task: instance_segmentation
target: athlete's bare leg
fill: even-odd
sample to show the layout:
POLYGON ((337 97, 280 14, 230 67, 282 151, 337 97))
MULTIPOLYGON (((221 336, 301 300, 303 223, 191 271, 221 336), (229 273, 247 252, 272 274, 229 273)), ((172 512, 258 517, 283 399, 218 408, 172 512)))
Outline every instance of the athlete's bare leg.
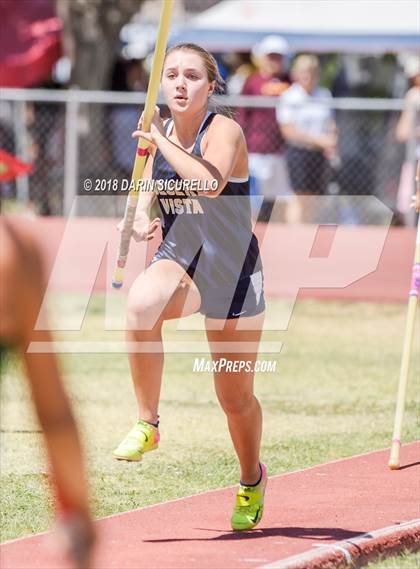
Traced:
POLYGON ((260 475, 259 459, 262 428, 262 414, 260 405, 254 394, 253 388, 254 382, 254 373, 253 368, 256 360, 264 317, 264 312, 254 317, 226 320, 222 329, 223 321, 207 318, 206 323, 207 335, 214 362, 224 358, 232 363, 240 361, 250 362, 251 371, 234 372, 225 370, 219 371, 214 374, 214 381, 216 393, 220 403, 226 415, 231 438, 240 463, 241 479, 244 483, 252 484, 256 482, 260 475), (240 348, 246 341, 249 350, 245 353, 237 352, 233 354, 230 350, 236 345, 240 348), (229 351, 223 352, 223 343, 228 343, 229 351))
POLYGON ((128 343, 135 342, 141 349, 145 347, 146 343, 150 343, 151 351, 130 351, 129 358, 131 371, 138 407, 139 418, 149 422, 156 422, 158 418, 158 409, 164 360, 162 337, 162 326, 164 321, 192 314, 199 310, 201 302, 200 294, 196 285, 182 267, 172 260, 160 260, 149 266, 135 281, 130 291, 128 300, 127 337, 128 343))

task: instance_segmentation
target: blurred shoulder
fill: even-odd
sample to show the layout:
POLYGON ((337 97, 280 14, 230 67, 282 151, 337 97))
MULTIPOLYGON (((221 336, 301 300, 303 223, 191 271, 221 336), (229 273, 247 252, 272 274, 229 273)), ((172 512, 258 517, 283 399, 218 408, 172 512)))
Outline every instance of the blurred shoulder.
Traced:
POLYGON ((332 94, 330 90, 324 87, 317 87, 316 92, 316 93, 319 98, 330 99, 332 98, 332 94))
POLYGON ((39 243, 36 237, 36 227, 33 221, 23 217, 2 215, 0 219, 0 231, 3 237, 18 250, 32 253, 39 250, 39 243))
POLYGON ((408 90, 405 96, 405 102, 414 103, 420 104, 420 87, 414 86, 408 90))
POLYGON ((302 89, 299 84, 295 83, 292 83, 279 97, 279 98, 282 102, 289 101, 293 101, 301 99, 304 95, 304 93, 302 89))
POLYGON ((41 246, 37 236, 37 228, 29 219, 9 216, 2 216, 0 219, 0 240, 2 244, 2 250, 0 271, 3 275, 4 271, 16 269, 20 272, 35 271, 41 270, 42 266, 42 257, 41 246))

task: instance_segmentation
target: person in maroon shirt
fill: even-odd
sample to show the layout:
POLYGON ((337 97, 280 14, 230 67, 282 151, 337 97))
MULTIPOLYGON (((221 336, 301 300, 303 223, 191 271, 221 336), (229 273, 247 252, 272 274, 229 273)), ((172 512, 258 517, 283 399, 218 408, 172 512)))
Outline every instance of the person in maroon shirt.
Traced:
MULTIPOLYGON (((291 193, 284 153, 284 142, 277 126, 275 108, 248 107, 240 109, 237 119, 244 131, 248 147, 250 172, 254 183, 254 192, 262 195, 264 199, 259 216, 260 220, 267 221, 270 217, 274 202, 277 196, 283 196, 291 193)), ((272 35, 266 37, 252 49, 252 55, 259 69, 246 80, 241 95, 269 96, 278 97, 290 86, 290 80, 288 74, 284 72, 284 56, 288 53, 289 49, 287 42, 280 36, 272 35)))

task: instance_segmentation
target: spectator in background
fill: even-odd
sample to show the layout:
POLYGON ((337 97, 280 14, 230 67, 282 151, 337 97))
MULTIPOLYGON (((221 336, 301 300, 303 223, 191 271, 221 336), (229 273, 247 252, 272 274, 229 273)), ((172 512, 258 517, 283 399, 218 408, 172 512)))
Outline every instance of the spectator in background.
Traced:
MULTIPOLYGON (((247 141, 249 156, 249 165, 251 181, 254 185, 252 193, 260 193, 265 198, 260 213, 259 219, 265 221, 270 218, 272 208, 276 197, 290 193, 290 188, 287 173, 287 168, 284 156, 284 142, 277 126, 274 108, 248 108, 240 109, 238 120, 242 127, 247 141)), ((284 72, 284 59, 289 50, 287 42, 281 36, 271 35, 266 37, 253 48, 252 55, 257 67, 257 71, 248 77, 243 86, 242 95, 269 96, 278 97, 290 86, 289 76, 284 72)))
POLYGON ((414 56, 406 61, 405 71, 410 83, 410 87, 406 94, 404 101, 405 104, 396 128, 396 137, 398 141, 405 144, 410 144, 414 136, 413 147, 414 152, 411 157, 409 152, 406 153, 406 158, 401 171, 397 199, 397 211, 404 216, 408 214, 410 205, 410 201, 414 188, 414 182, 415 160, 420 160, 420 57, 414 56))
POLYGON ((416 177, 415 176, 416 187, 416 191, 415 195, 412 196, 412 200, 411 207, 413 207, 417 213, 420 213, 420 159, 417 164, 416 177))
POLYGON ((337 140, 335 124, 331 110, 325 103, 333 97, 327 89, 318 86, 319 66, 318 58, 313 55, 299 55, 293 64, 292 73, 293 85, 283 93, 279 99, 277 110, 277 119, 282 135, 287 143, 286 155, 291 185, 297 197, 289 205, 287 221, 297 223, 303 221, 308 221, 308 212, 304 206, 305 202, 299 196, 306 195, 321 195, 325 193, 327 185, 328 162, 335 157, 337 140))
POLYGON ((249 59, 249 54, 245 54, 232 52, 230 53, 224 54, 223 59, 229 70, 229 74, 226 80, 227 88, 228 95, 237 95, 241 94, 244 85, 249 76, 255 72, 255 67, 249 59))

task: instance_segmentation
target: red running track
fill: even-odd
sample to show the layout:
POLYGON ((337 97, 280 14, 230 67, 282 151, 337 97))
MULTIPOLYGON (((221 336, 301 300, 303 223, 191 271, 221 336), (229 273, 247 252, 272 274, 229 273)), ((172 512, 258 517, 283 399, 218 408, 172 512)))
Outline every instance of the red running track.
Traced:
MULTIPOLYGON (((265 275, 265 290, 267 298, 305 298, 396 302, 407 301, 415 244, 415 228, 388 228, 381 226, 321 226, 309 225, 287 226, 277 223, 269 224, 258 224, 255 231, 259 239, 265 275)), ((75 218, 68 223, 65 218, 37 218, 23 222, 33 226, 35 232, 44 248, 47 270, 51 277, 49 290, 76 291, 104 291, 109 289, 119 240, 115 219, 75 218)), ((157 238, 146 244, 132 241, 127 265, 123 291, 127 291, 133 281, 157 249, 161 238, 157 238)))
MULTIPOLYGON (((253 569, 342 540, 348 540, 366 532, 420 518, 420 441, 402 447, 401 455, 403 468, 398 471, 390 471, 387 466, 389 450, 378 451, 270 478, 267 489, 265 514, 258 528, 251 532, 235 533, 230 530, 229 519, 236 488, 218 490, 144 508, 98 520, 97 527, 100 537, 95 563, 96 569, 253 569)), ((48 533, 6 543, 0 548, 2 569, 57 569, 68 565, 46 553, 45 546, 48 533)))

